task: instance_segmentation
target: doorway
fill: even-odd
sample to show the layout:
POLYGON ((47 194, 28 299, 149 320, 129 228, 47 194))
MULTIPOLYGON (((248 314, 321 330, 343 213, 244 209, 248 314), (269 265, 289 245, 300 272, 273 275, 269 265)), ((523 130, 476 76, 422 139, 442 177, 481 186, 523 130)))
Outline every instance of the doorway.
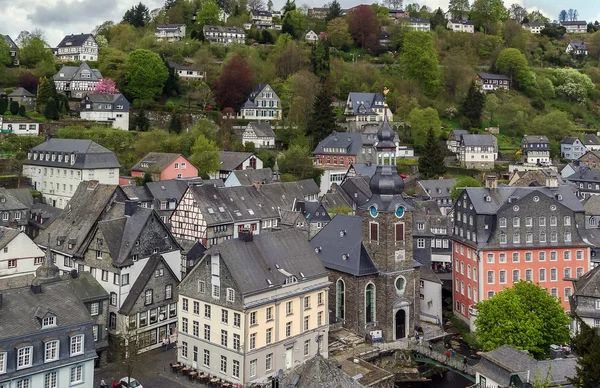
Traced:
POLYGON ((285 368, 286 370, 292 368, 293 364, 293 347, 288 347, 290 348, 286 348, 285 359, 285 368))
POLYGON ((401 309, 396 312, 395 319, 395 325, 396 323, 395 331, 396 337, 395 335, 396 340, 407 337, 406 336, 406 329, 405 325, 406 315, 405 310, 401 309))

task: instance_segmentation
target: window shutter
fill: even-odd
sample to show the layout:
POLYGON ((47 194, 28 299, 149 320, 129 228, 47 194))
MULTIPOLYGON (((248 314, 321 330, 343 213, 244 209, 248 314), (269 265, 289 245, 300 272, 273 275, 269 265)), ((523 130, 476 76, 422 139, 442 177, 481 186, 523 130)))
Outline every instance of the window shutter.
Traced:
POLYGON ((98 311, 99 315, 102 314, 103 310, 103 305, 104 301, 100 300, 102 301, 98 301, 99 307, 98 306, 98 311))
POLYGON ((396 226, 396 241, 404 241, 404 223, 397 223, 396 226))
POLYGON ((371 223, 370 228, 370 239, 373 241, 378 241, 378 224, 376 223, 371 223))

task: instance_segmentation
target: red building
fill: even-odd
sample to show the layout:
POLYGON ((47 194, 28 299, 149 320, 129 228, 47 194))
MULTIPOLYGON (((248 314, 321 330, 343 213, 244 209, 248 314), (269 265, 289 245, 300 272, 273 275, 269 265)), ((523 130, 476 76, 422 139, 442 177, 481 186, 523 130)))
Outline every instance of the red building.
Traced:
POLYGON ((317 166, 330 167, 348 167, 356 162, 357 156, 361 151, 363 144, 362 134, 358 133, 350 133, 333 131, 329 136, 320 142, 314 150, 315 159, 317 166))

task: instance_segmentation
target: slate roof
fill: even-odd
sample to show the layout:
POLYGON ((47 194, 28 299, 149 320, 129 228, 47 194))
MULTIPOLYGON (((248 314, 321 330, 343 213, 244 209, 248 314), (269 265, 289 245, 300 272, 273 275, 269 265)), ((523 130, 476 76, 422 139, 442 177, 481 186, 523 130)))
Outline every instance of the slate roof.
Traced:
POLYGON ((289 210, 280 210, 280 219, 279 224, 282 225, 295 227, 297 223, 300 218, 303 218, 301 213, 299 211, 289 210))
POLYGON ((570 42, 569 45, 574 48, 572 49, 587 51, 588 49, 587 44, 586 46, 585 42, 581 42, 577 41, 578 42, 570 42))
POLYGON ((275 137, 275 134, 272 127, 269 123, 263 122, 251 122, 248 124, 248 128, 250 128, 254 131, 258 138, 259 137, 275 137))
POLYGON ((430 265, 424 265, 420 267, 420 279, 422 279, 430 281, 435 283, 442 284, 442 282, 439 278, 433 271, 430 267, 430 265))
POLYGON ((132 171, 145 171, 152 167, 157 167, 161 172, 177 159, 181 154, 174 153, 170 153, 150 152, 131 168, 132 171), (148 163, 148 167, 142 167, 142 163, 148 163))
POLYGON ((258 108, 258 104, 257 106, 252 100, 248 99, 241 107, 241 109, 251 109, 258 108))
POLYGON ((497 147, 497 138, 492 134, 463 134, 461 143, 465 146, 490 146, 497 147))
POLYGON ((258 191, 278 209, 286 209, 291 210, 295 201, 304 201, 305 195, 301 187, 301 182, 281 182, 259 185, 258 191))
POLYGON ((168 62, 170 68, 171 67, 176 70, 184 70, 195 71, 199 71, 199 69, 191 66, 180 65, 175 62, 171 61, 168 62))
POLYGON ((541 22, 529 22, 531 23, 526 23, 522 25, 530 28, 534 27, 538 27, 545 26, 545 23, 541 22))
POLYGON ((573 282, 575 291, 574 290, 574 295, 579 296, 587 296, 595 298, 600 298, 600 267, 597 266, 573 282))
POLYGON ((89 272, 78 272, 76 278, 74 278, 69 274, 63 275, 62 279, 67 280, 71 283, 76 294, 81 301, 85 303, 87 302, 105 299, 109 299, 109 294, 89 272))
POLYGON ((407 17, 409 18, 401 18, 398 20, 403 21, 407 21, 411 23, 429 23, 431 22, 427 19, 411 17, 407 17))
POLYGON ((32 208, 34 201, 30 190, 26 188, 22 188, 20 189, 9 189, 9 193, 13 196, 22 204, 28 208, 32 208))
POLYGON ((578 171, 571 175, 565 178, 566 180, 576 182, 582 181, 587 182, 600 182, 600 171, 594 170, 586 166, 582 166, 578 171))
POLYGON ((349 92, 349 98, 352 105, 352 114, 357 115, 365 114, 366 115, 374 114, 373 107, 384 109, 384 103, 385 99, 381 93, 373 93, 353 92, 349 92))
POLYGON ((3 35, 5 41, 9 46, 11 51, 15 51, 18 50, 18 47, 9 35, 3 35))
POLYGON ((581 139, 584 145, 600 145, 600 141, 596 135, 592 134, 584 134, 581 139))
POLYGON ((341 214, 337 214, 326 226, 322 228, 314 238, 310 242, 325 266, 327 268, 350 274, 356 276, 362 276, 379 273, 362 242, 362 218, 357 216, 353 216, 341 214), (345 259, 342 255, 346 255, 345 259))
POLYGON ((578 140, 578 138, 573 136, 567 136, 561 140, 560 144, 572 144, 578 140))
POLYGON ((600 215, 600 195, 591 195, 585 200, 584 205, 585 211, 587 216, 593 216, 600 215))
POLYGON ((331 209, 339 207, 348 207, 352 208, 352 202, 348 201, 342 193, 338 192, 334 192, 330 193, 327 193, 322 196, 320 201, 324 206, 328 213, 331 209))
POLYGON ((372 196, 371 190, 369 186, 370 181, 371 177, 364 176, 347 178, 340 186, 341 190, 346 194, 347 198, 358 206, 361 206, 369 200, 372 196))
POLYGON ((529 144, 530 143, 536 144, 538 143, 549 144, 549 140, 546 136, 534 135, 525 135, 522 140, 523 141, 529 144))
POLYGON ((46 141, 30 150, 32 154, 37 152, 38 156, 37 160, 27 158, 24 164, 29 165, 35 165, 53 167, 67 167, 75 169, 121 168, 121 166, 116 156, 113 152, 91 140, 73 139, 57 139, 53 138, 46 141), (49 160, 41 160, 41 154, 47 154, 47 153, 66 156, 68 161, 59 162, 57 156, 55 161, 49 160), (74 164, 71 164, 69 159, 72 154, 76 155, 74 164))
POLYGON ((314 154, 349 155, 355 156, 359 154, 363 143, 362 135, 359 133, 350 133, 333 131, 333 132, 319 143, 313 152, 314 154), (337 152, 326 151, 327 148, 342 148, 346 151, 344 152, 335 151, 337 152))
POLYGON ((178 204, 188 187, 187 182, 180 180, 175 179, 173 180, 169 180, 154 182, 148 182, 145 186, 151 197, 155 199, 161 201, 166 201, 175 199, 178 204))
POLYGON ((32 98, 36 96, 22 87, 20 87, 18 88, 8 95, 8 97, 28 97, 32 98))
POLYGON ((129 200, 141 202, 145 202, 152 201, 153 197, 149 191, 146 185, 143 186, 125 185, 124 186, 120 186, 123 191, 129 200))
POLYGON ((587 22, 585 21, 561 21, 560 24, 561 25, 565 26, 568 25, 587 25, 587 22))
POLYGON ((224 151, 219 152, 219 158, 221 167, 220 169, 224 171, 232 171, 253 155, 253 153, 247 152, 240 152, 224 151))
POLYGON ((22 233, 22 231, 15 229, 0 226, 0 249, 2 249, 21 233, 22 233))
POLYGON ((445 198, 449 197, 452 189, 457 182, 457 179, 434 179, 432 180, 421 180, 418 182, 421 187, 426 194, 431 198, 435 199, 440 198, 445 198))
POLYGON ((258 10, 254 9, 250 11, 253 16, 257 16, 270 17, 272 16, 272 13, 268 11, 262 10, 258 10))
POLYGON ((365 176, 371 178, 375 173, 377 165, 376 163, 353 163, 350 168, 354 168, 354 169, 356 176, 365 176))
POLYGON ((156 26, 156 30, 177 31, 176 30, 180 28, 178 27, 185 26, 185 24, 157 24, 156 26))
POLYGON ((26 210, 30 209, 26 205, 20 202, 10 190, 0 186, 0 212, 5 211, 26 210))
POLYGON ((63 210, 59 208, 54 207, 48 204, 40 203, 34 203, 31 208, 31 214, 36 215, 41 215, 42 220, 39 222, 35 219, 30 219, 29 222, 34 225, 38 228, 43 230, 47 229, 62 212, 63 210))
POLYGON ((61 42, 57 45, 57 48, 68 47, 76 47, 81 46, 86 42, 89 37, 90 37, 94 38, 92 34, 82 34, 84 33, 77 35, 73 35, 73 34, 65 36, 61 42))
POLYGON ((103 78, 99 70, 90 68, 86 61, 83 61, 80 66, 62 66, 61 69, 52 77, 56 81, 86 81, 91 82, 98 81, 103 78), (80 77, 81 72, 88 70, 90 74, 90 78, 84 78, 80 77))
MULTIPOLYGON (((252 241, 245 242, 238 238, 225 241, 220 244, 210 247, 205 253, 206 255, 219 254, 233 278, 242 295, 250 295, 282 287, 289 275, 279 272, 278 267, 288 273, 297 277, 300 283, 303 279, 309 280, 327 276, 327 272, 323 265, 306 239, 306 235, 300 230, 291 227, 291 229, 253 235, 252 241)), ((194 267, 195 271, 199 266, 194 267)))
POLYGON ((264 168, 262 169, 258 169, 236 170, 232 171, 232 175, 234 175, 242 186, 247 186, 251 185, 256 182, 272 183, 273 173, 270 168, 264 168))
POLYGON ((504 75, 480 72, 476 74, 483 79, 502 80, 510 80, 510 78, 504 75))
POLYGON ((91 102, 96 103, 115 103, 119 97, 123 96, 124 95, 120 93, 116 93, 114 94, 87 94, 87 96, 90 100, 91 102))
POLYGON ((359 388, 364 386, 344 372, 338 362, 332 359, 324 359, 321 355, 317 354, 307 361, 292 370, 288 370, 284 375, 282 386, 288 388, 359 388))
POLYGON ((296 203, 295 210, 301 212, 304 218, 310 222, 328 222, 332 219, 322 205, 318 202, 314 202, 298 201, 296 203))
POLYGON ((91 323, 92 321, 88 310, 79 299, 71 283, 66 281, 59 281, 42 285, 43 292, 34 294, 30 287, 2 290, 2 311, 0 315, 0 338, 7 339, 41 333, 41 324, 39 319, 49 312, 56 316, 56 328, 58 329, 91 323))
POLYGON ((177 276, 172 271, 170 267, 161 254, 152 254, 149 258, 130 290, 119 311, 120 314, 129 315, 132 309, 144 290, 149 279, 153 277, 156 266, 161 262, 174 280, 177 280, 177 276))
POLYGON ((453 19, 449 21, 454 24, 472 25, 474 24, 469 20, 459 20, 453 19))

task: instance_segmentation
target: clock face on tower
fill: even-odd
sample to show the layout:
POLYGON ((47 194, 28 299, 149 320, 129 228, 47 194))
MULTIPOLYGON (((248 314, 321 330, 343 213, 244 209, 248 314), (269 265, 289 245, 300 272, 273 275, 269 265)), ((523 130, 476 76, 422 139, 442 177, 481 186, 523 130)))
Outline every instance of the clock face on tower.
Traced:
POLYGON ((377 207, 375 206, 370 206, 369 208, 369 212, 372 217, 377 217, 378 213, 377 207))
POLYGON ((405 210, 403 206, 399 206, 396 208, 395 215, 399 218, 403 217, 405 210))

